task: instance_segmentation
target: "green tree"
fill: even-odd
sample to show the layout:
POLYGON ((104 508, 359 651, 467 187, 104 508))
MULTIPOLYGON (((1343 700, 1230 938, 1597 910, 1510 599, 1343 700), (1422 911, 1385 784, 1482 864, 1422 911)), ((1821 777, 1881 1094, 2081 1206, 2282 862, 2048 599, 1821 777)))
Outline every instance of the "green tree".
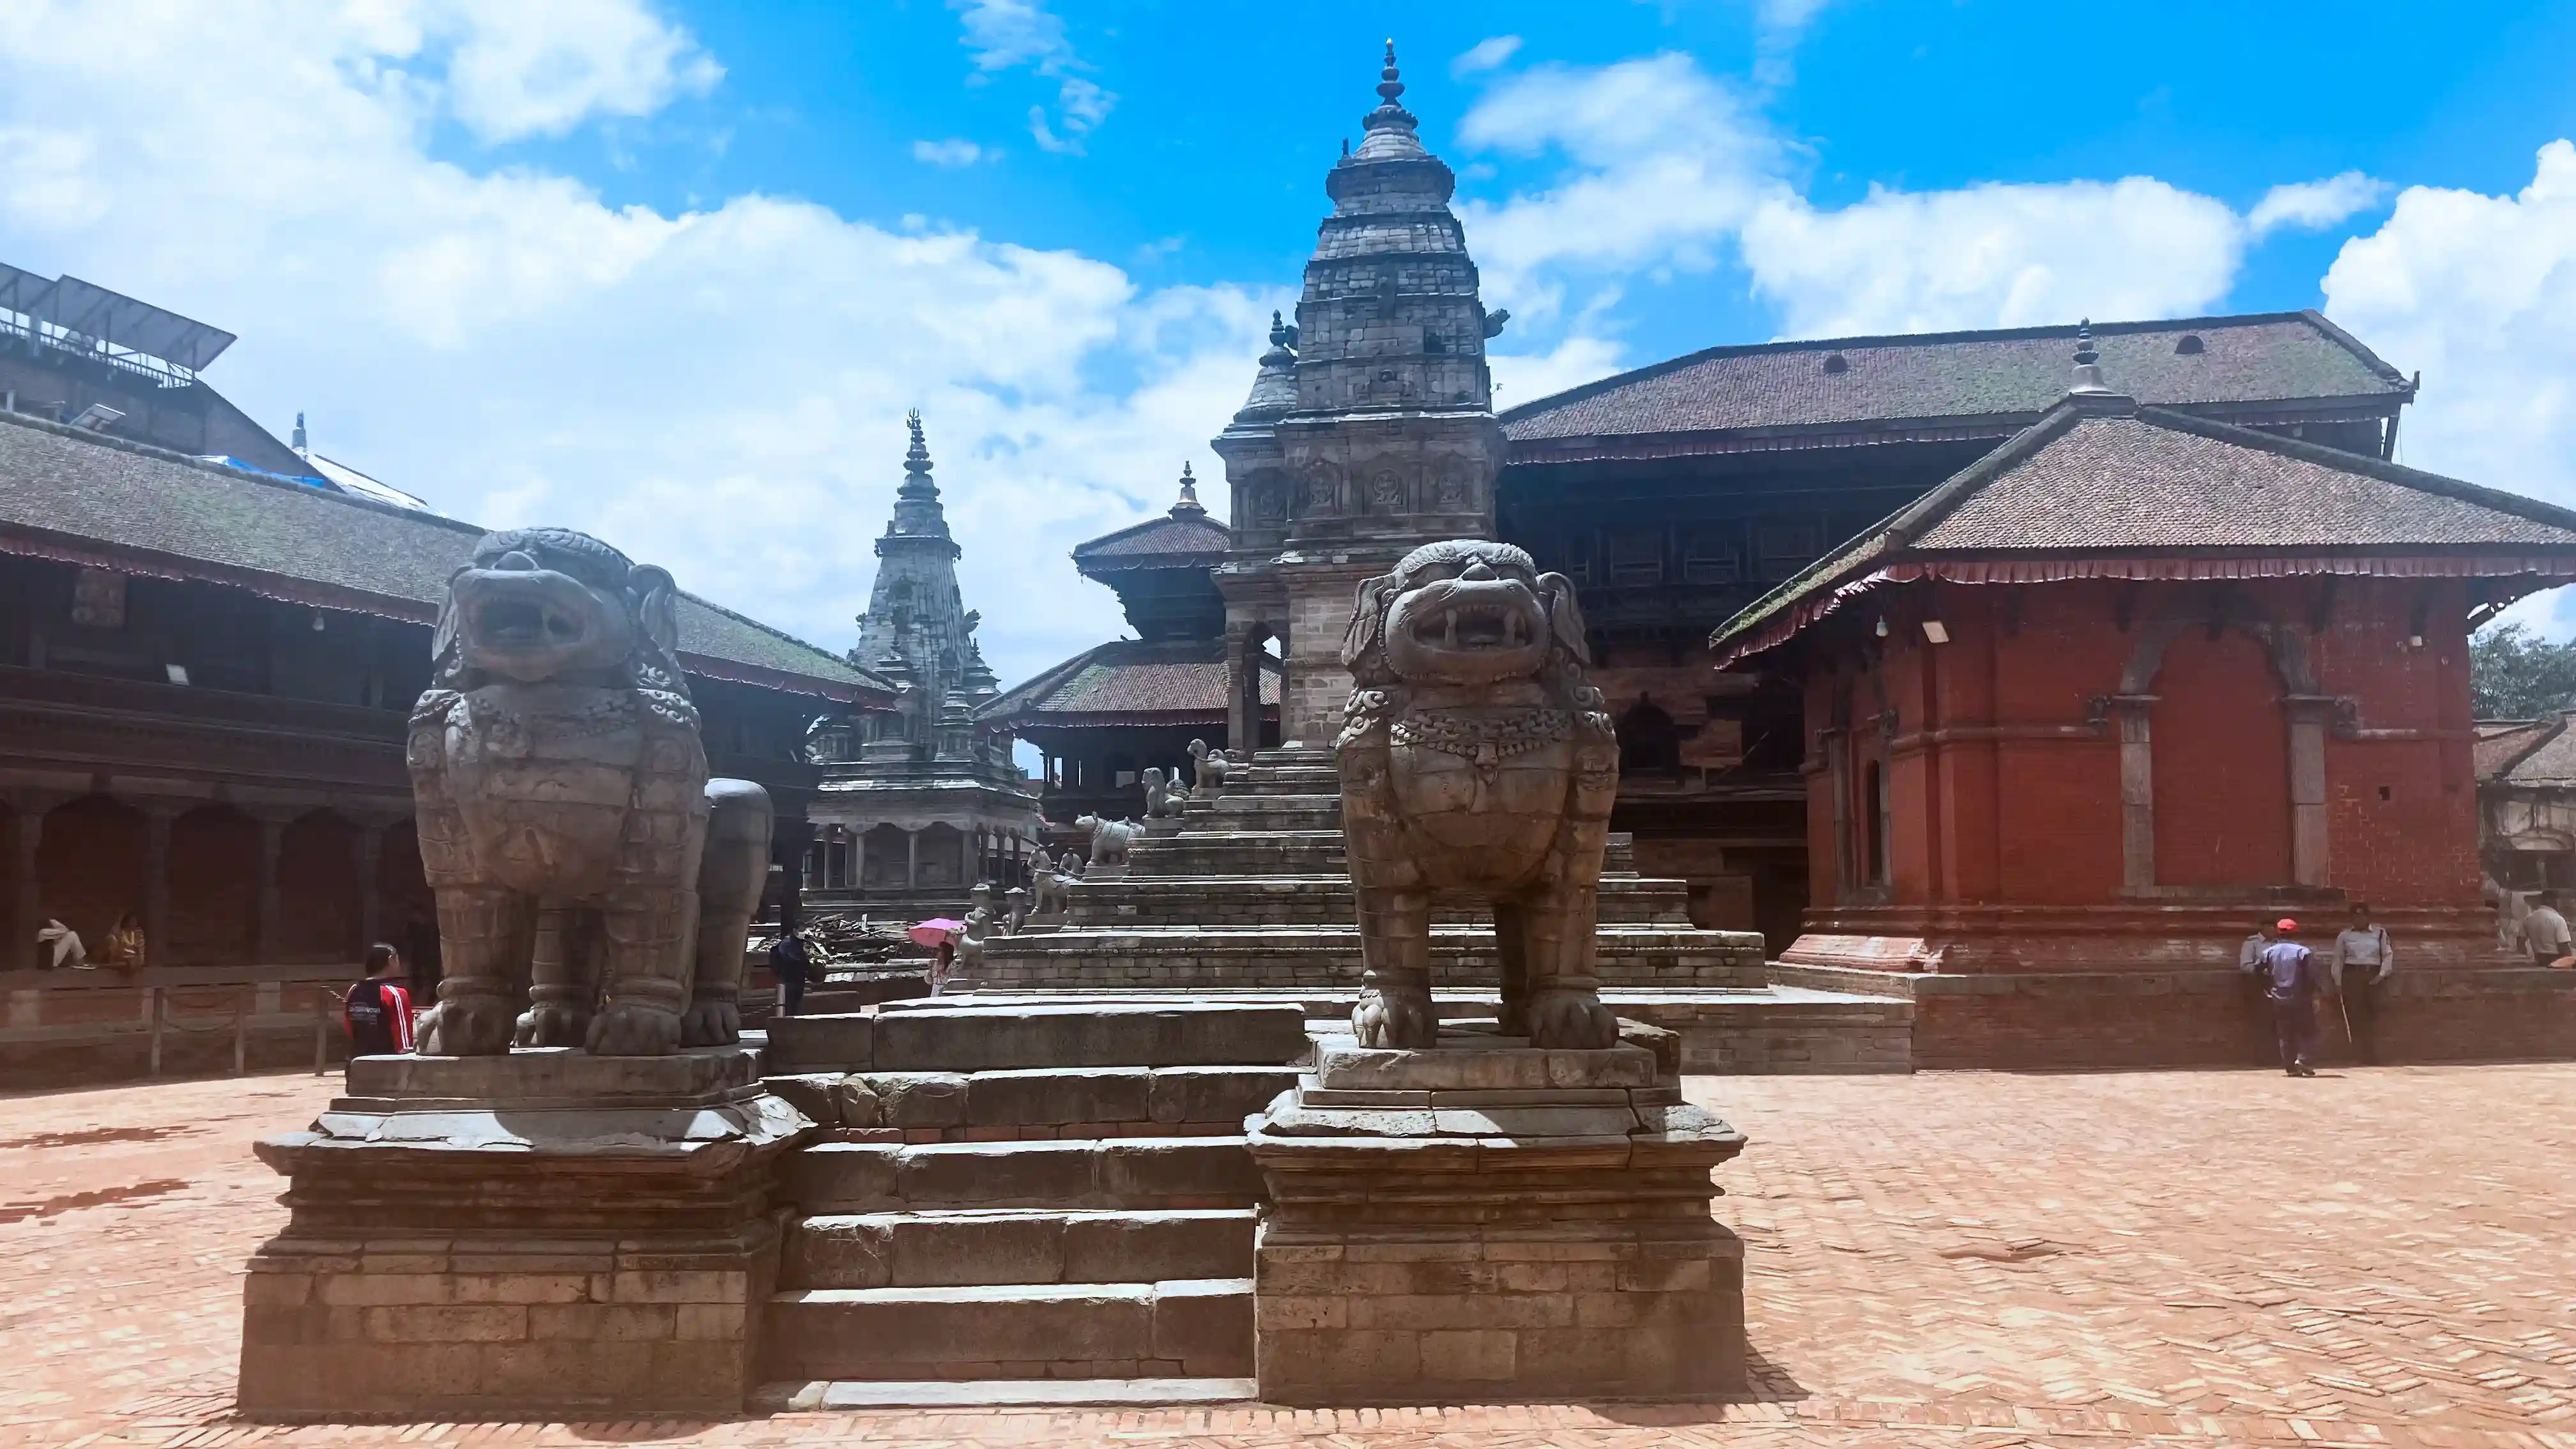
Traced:
POLYGON ((2473 712, 2478 719, 2527 719, 2576 707, 2576 640, 2556 644, 2517 623, 2505 623, 2480 631, 2471 641, 2473 712))

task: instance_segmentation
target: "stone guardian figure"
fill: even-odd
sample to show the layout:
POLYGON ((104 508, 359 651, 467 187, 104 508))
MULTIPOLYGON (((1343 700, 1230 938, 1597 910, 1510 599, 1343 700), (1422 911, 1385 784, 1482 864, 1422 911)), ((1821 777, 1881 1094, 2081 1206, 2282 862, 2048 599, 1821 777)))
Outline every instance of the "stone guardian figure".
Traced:
POLYGON ((1342 655, 1356 682, 1335 747, 1366 972, 1352 1024, 1364 1046, 1428 1048, 1438 1035, 1427 959, 1433 893, 1478 895, 1491 903, 1501 959, 1501 1029, 1549 1048, 1602 1048, 1617 1041, 1617 1024, 1599 999, 1594 968, 1598 885, 1617 780, 1618 744, 1600 692, 1585 681, 1588 651, 1574 588, 1561 574, 1539 574, 1529 554, 1509 544, 1463 539, 1426 544, 1359 588, 1342 655))
POLYGON ((677 590, 670 575, 577 531, 540 528, 488 534, 453 578, 434 633, 434 679, 412 712, 407 747, 423 865, 437 899, 444 977, 420 1035, 421 1055, 491 1055, 524 1046, 581 1046, 602 1055, 652 1055, 739 1039, 738 995, 747 922, 756 908, 770 854, 771 802, 755 783, 709 779, 698 723, 677 660, 677 590), (529 982, 525 1014, 514 999, 519 981, 529 982))

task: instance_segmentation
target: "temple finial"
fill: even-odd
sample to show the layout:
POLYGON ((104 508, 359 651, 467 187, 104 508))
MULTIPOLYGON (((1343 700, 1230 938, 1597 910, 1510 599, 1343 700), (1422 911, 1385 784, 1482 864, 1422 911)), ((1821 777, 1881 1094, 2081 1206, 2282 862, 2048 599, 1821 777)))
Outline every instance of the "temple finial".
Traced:
POLYGON ((2111 391, 2104 381, 2099 364, 2099 355, 2094 346, 2088 318, 2079 322, 2073 384, 2069 391, 2074 394, 2103 394, 2111 391))
POLYGON ((910 440, 904 464, 908 485, 928 485, 932 464, 927 448, 921 415, 918 408, 908 411, 907 418, 910 440))
POLYGON ((1204 514, 1205 510, 1198 497, 1191 463, 1185 461, 1179 484, 1179 499, 1170 511, 1173 516, 1204 514))
POLYGON ((1386 105, 1395 107, 1405 88, 1401 82, 1392 39, 1388 38, 1385 43, 1385 57, 1381 80, 1377 90, 1386 105))

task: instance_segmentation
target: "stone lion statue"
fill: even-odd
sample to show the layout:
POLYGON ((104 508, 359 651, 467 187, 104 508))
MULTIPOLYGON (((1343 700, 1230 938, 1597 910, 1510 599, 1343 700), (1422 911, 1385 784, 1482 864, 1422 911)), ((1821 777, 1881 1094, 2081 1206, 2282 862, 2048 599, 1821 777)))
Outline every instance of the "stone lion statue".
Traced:
POLYGON ((1430 907, 1434 892, 1480 896, 1491 902, 1502 966, 1502 1027, 1548 1048, 1599 1048, 1616 1042, 1617 1024, 1599 999, 1595 977, 1597 890, 1617 780, 1617 741, 1600 693, 1584 680, 1588 652, 1573 585, 1560 574, 1539 574, 1526 551, 1496 542, 1449 540, 1414 549, 1391 572, 1360 585, 1342 656, 1356 683, 1335 743, 1351 873, 1357 893, 1366 976, 1352 1024, 1363 1045, 1428 1048, 1438 1033, 1428 966, 1430 907))
POLYGON ((419 1037, 422 1054, 485 1055, 523 1046, 580 1046, 602 1055, 653 1055, 739 1039, 738 997, 748 921, 757 909, 770 855, 771 807, 765 792, 748 781, 712 779, 677 659, 676 589, 671 576, 582 533, 542 527, 488 534, 453 578, 434 633, 434 680, 412 711, 407 746, 424 870, 437 898, 445 975, 419 1037))
POLYGON ((1092 871, 1105 867, 1123 868, 1127 863, 1131 845, 1144 834, 1143 828, 1133 821, 1108 819, 1087 812, 1076 819, 1075 826, 1090 833, 1086 869, 1092 871))

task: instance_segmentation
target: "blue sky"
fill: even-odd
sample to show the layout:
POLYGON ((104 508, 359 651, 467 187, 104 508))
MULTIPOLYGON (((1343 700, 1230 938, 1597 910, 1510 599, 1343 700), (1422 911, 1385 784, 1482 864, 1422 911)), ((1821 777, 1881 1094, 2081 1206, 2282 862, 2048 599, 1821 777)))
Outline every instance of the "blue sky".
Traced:
POLYGON ((241 333, 209 379, 280 432, 305 408, 320 448, 478 522, 571 522, 676 569, 685 585, 837 649, 851 642, 901 459, 903 410, 923 407, 991 660, 1013 680, 1121 629, 1112 597, 1072 575, 1070 545, 1166 506, 1182 461, 1219 473, 1206 442, 1242 398, 1270 307, 1291 305, 1332 157, 1372 103, 1378 43, 1393 35, 1427 140, 1461 172, 1460 206, 1493 303, 1516 313, 1495 357, 1503 403, 1713 344, 1805 335, 2321 306, 2401 367, 2427 373, 2401 456, 2415 465, 2576 503, 2576 4, 2090 6, 1861 0, 1235 5, 966 0, 831 5, 489 0, 23 0, 0 15, 0 261, 87 276, 241 333))

